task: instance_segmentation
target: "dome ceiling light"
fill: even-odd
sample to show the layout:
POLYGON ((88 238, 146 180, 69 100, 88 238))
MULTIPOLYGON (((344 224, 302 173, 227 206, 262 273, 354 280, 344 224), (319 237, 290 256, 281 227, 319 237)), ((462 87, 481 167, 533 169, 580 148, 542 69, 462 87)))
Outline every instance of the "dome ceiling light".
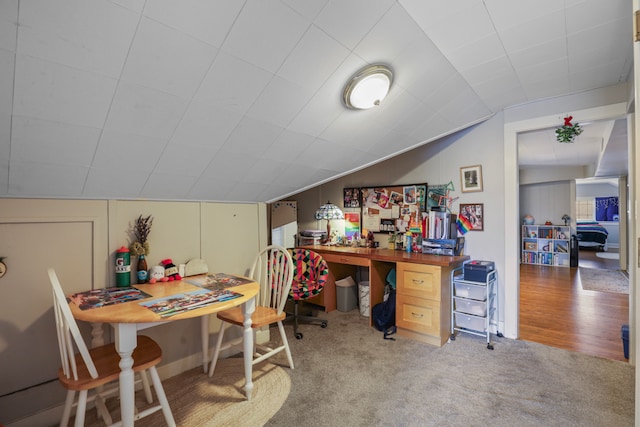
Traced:
POLYGON ((345 86, 343 93, 343 99, 346 106, 351 109, 368 109, 379 105, 389 92, 393 79, 393 72, 388 66, 381 64, 375 64, 364 67, 355 74, 345 86))

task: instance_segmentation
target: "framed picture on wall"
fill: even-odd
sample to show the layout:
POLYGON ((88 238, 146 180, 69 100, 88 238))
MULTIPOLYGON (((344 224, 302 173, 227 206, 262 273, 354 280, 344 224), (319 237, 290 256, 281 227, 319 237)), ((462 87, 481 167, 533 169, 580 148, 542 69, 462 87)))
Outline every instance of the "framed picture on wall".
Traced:
POLYGON ((472 227, 469 231, 483 231, 484 227, 484 213, 483 204, 476 203, 474 204, 462 204, 461 202, 459 215, 464 218, 468 220, 472 227))
POLYGON ((343 206, 345 208, 361 208, 361 193, 360 188, 344 188, 343 191, 344 191, 343 206))
POLYGON ((464 192, 483 192, 482 165, 476 165, 474 166, 460 167, 461 191, 464 192))

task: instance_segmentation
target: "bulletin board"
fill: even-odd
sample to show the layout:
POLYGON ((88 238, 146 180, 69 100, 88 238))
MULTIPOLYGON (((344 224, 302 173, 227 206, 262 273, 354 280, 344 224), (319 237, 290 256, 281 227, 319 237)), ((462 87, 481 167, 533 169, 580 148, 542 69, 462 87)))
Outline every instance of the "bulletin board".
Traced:
POLYGON ((427 194, 428 187, 427 183, 394 186, 364 187, 360 188, 362 213, 361 217, 362 229, 378 233, 392 233, 419 232, 422 224, 422 213, 427 211, 427 194))

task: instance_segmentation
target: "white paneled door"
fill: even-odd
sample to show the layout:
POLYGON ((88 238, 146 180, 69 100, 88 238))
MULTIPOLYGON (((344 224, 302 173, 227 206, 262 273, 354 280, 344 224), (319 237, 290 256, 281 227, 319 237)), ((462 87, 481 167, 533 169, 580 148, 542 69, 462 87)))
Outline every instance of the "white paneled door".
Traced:
POLYGON ((38 399, 40 409, 64 401, 64 393, 57 380, 57 372, 60 365, 52 304, 52 291, 47 275, 47 267, 55 268, 66 293, 90 289, 93 281, 93 225, 91 221, 71 220, 55 222, 24 222, 0 223, 0 256, 6 257, 7 273, 0 281, 0 423, 31 415, 34 410, 32 399, 38 399), (42 399, 50 400, 49 405, 43 404, 42 399))

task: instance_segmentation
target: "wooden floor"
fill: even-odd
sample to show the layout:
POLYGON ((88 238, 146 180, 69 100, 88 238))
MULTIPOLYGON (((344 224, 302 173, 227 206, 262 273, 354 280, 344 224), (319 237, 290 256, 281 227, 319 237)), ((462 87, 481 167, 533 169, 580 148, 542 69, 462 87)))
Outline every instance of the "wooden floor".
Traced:
MULTIPOLYGON (((582 289, 577 268, 563 268, 521 264, 520 269, 520 339, 615 360, 625 361, 621 336, 621 326, 628 323, 628 295, 606 292, 586 291, 582 289)), ((594 252, 580 251, 579 266, 591 268, 619 269, 618 261, 597 258, 594 252)))

